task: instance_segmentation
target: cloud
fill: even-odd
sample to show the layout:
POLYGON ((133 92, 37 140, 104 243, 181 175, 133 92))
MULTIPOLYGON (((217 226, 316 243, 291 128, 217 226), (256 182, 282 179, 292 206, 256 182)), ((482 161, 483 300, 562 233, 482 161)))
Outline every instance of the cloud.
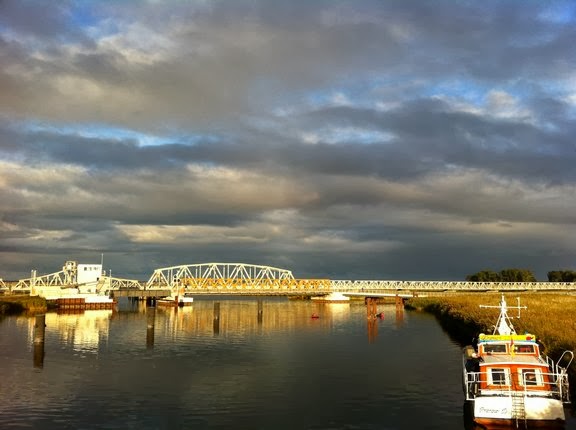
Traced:
POLYGON ((66 259, 97 260, 103 251, 116 274, 144 278, 156 267, 211 261, 235 261, 289 268, 300 276, 351 278, 458 279, 484 268, 529 267, 543 280, 548 270, 573 267, 575 165, 573 7, 570 2, 545 3, 444 1, 402 2, 360 1, 276 2, 262 1, 62 2, 48 8, 43 2, 10 0, 0 3, 0 249, 5 279, 27 275, 32 265, 47 272, 56 271, 66 259))

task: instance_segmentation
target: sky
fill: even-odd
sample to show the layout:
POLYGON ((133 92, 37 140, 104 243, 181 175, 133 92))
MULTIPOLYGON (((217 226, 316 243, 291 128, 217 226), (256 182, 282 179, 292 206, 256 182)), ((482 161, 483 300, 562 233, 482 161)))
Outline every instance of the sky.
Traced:
POLYGON ((0 278, 7 280, 58 272, 66 260, 103 264, 114 276, 147 280, 155 269, 169 266, 215 262, 265 265, 291 270, 296 278, 407 280, 460 280, 481 270, 530 269, 538 280, 547 280, 547 271, 576 269, 576 1, 361 0, 98 0, 0 0, 0 278))

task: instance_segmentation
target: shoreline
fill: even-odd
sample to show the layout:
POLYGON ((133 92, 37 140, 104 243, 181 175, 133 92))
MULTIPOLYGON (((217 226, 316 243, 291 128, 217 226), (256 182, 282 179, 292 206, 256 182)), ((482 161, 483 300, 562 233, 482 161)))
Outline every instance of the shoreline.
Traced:
MULTIPOLYGON (((507 293, 505 296, 510 306, 516 306, 516 298, 520 296, 520 304, 528 306, 517 319, 516 311, 509 312, 511 317, 514 313, 513 323, 518 333, 529 333, 534 334, 544 347, 543 352, 556 362, 565 350, 576 351, 576 326, 571 315, 571 309, 576 308, 576 296, 559 293, 507 293)), ((480 305, 493 305, 498 303, 501 297, 501 293, 465 293, 456 295, 416 298, 408 299, 405 305, 405 309, 417 312, 425 312, 435 316, 444 331, 455 341, 463 347, 472 344, 472 339, 482 333, 492 333, 497 309, 481 309, 480 305)), ((570 384, 571 399, 576 399, 576 362, 573 362, 568 369, 570 384)))
POLYGON ((48 310, 47 302, 44 298, 36 297, 31 297, 27 295, 2 295, 0 298, 0 317, 6 316, 26 314, 34 314, 43 313, 48 310))

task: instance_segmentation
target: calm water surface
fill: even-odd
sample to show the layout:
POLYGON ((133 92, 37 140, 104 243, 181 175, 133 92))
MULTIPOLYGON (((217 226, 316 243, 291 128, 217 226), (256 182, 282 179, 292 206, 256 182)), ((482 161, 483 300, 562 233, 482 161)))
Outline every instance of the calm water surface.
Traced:
MULTIPOLYGON (((368 323, 364 304, 328 304, 273 298, 262 299, 259 316, 258 299, 197 299, 190 308, 147 308, 141 303, 121 302, 118 311, 87 311, 81 314, 46 314, 45 347, 33 347, 34 318, 10 317, 0 321, 0 428, 69 429, 446 429, 464 429, 460 347, 445 334, 432 316, 398 310, 392 305, 379 305, 385 318, 368 323), (215 321, 215 302, 220 306, 220 318, 215 321), (315 312, 321 318, 311 319, 315 312)), ((569 422, 566 429, 576 429, 575 423, 569 422)))

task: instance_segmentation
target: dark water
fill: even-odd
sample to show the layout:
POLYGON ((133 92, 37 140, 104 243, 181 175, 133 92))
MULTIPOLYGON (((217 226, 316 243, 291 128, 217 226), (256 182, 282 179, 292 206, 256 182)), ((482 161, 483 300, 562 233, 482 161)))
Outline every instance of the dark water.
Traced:
POLYGON ((385 317, 369 325, 364 304, 327 304, 271 298, 262 300, 260 319, 257 299, 229 300, 219 298, 220 318, 214 322, 214 300, 199 299, 189 308, 158 308, 153 312, 141 304, 122 303, 118 311, 89 311, 74 315, 46 314, 45 348, 34 348, 34 318, 10 317, 0 322, 0 428, 69 429, 455 429, 464 429, 460 347, 445 334, 433 317, 422 313, 398 312, 393 305, 379 305, 385 317), (312 313, 318 313, 321 318, 311 319, 312 313))

